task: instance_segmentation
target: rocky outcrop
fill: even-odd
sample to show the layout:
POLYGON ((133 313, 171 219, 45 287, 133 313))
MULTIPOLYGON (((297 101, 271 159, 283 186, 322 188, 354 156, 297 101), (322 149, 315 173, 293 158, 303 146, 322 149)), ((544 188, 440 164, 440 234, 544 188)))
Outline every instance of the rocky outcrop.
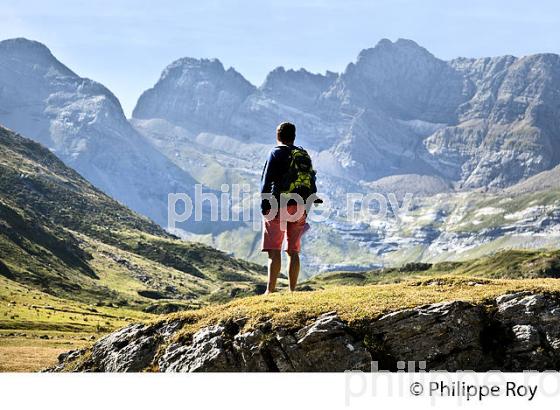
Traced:
POLYGON ((558 369, 560 365, 560 306, 557 300, 541 295, 533 295, 526 293, 507 295, 498 298, 498 310, 495 317, 503 326, 509 341, 508 348, 503 351, 504 364, 510 369, 522 368, 530 362, 536 368, 558 369))
MULTIPOLYGON (((101 339, 92 347, 89 357, 74 370, 81 371, 122 372, 134 372, 150 368, 165 372, 197 372, 272 371, 294 372, 299 371, 342 371, 350 369, 365 370, 370 367, 371 357, 359 335, 354 333, 334 312, 322 315, 309 325, 295 331, 284 329, 272 329, 267 322, 256 329, 244 332, 239 329, 243 321, 222 324, 206 327, 195 333, 189 343, 170 342, 171 336, 184 324, 179 320, 153 325, 131 325, 101 339)), ((59 356, 60 364, 52 370, 63 370, 80 356, 85 355, 87 351, 77 351, 59 356)))
POLYGON ((339 372, 349 370, 369 371, 375 362, 380 370, 396 370, 401 362, 425 362, 427 370, 472 370, 481 371, 494 370, 511 371, 560 369, 560 296, 522 292, 503 296, 482 305, 458 301, 446 302, 393 312, 374 319, 348 324, 341 320, 335 312, 325 313, 300 329, 275 328, 268 321, 248 330, 244 330, 245 319, 221 323, 200 329, 186 342, 174 336, 184 326, 180 318, 149 325, 131 325, 101 339, 88 351, 76 351, 61 355, 59 365, 50 370, 59 371, 137 372, 145 370, 167 372, 301 372, 339 372))
POLYGON ((263 328, 247 332, 232 333, 230 328, 218 325, 205 328, 195 334, 192 343, 186 346, 176 343, 170 345, 158 361, 159 369, 165 372, 222 371, 282 371, 286 372, 303 371, 343 371, 347 369, 363 369, 370 365, 370 357, 364 346, 351 333, 350 329, 333 313, 321 316, 313 323, 295 332, 289 332, 283 329, 268 332, 263 328))

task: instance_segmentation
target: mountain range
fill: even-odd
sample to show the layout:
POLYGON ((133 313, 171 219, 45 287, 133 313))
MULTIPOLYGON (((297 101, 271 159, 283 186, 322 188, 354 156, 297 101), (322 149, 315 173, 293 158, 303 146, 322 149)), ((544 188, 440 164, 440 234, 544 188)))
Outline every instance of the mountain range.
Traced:
MULTIPOLYGON (((261 86, 255 87, 233 68, 226 69, 219 60, 181 58, 166 67, 157 83, 141 95, 130 119, 126 119, 116 97, 100 84, 78 76, 58 61, 44 45, 24 39, 0 41, 0 122, 46 146, 98 188, 138 212, 165 226, 168 192, 191 192, 196 182, 217 190, 222 184, 246 182, 257 188, 263 161, 273 142, 276 124, 287 119, 298 126, 298 143, 309 149, 318 170, 320 191, 330 198, 334 216, 324 224, 315 225, 307 235, 303 262, 308 276, 321 270, 346 269, 421 260, 461 259, 511 247, 545 247, 558 245, 559 188, 555 177, 560 159, 560 56, 553 54, 539 54, 519 58, 510 56, 442 61, 411 40, 381 40, 375 47, 364 50, 340 73, 314 74, 302 69, 296 71, 280 67, 272 71, 261 86), (395 192, 400 199, 407 191, 415 194, 410 211, 404 218, 395 216, 347 221, 345 211, 347 192, 366 193, 373 192, 395 192)), ((210 244, 240 257, 262 262, 257 233, 247 224, 192 224, 181 226, 174 234, 210 244)))
POLYGON ((218 60, 181 59, 168 66, 155 86, 142 94, 132 115, 136 119, 162 119, 196 133, 209 132, 228 135, 243 141, 270 143, 276 124, 287 117, 298 125, 299 141, 319 153, 320 163, 327 162, 330 173, 354 181, 373 181, 385 176, 415 173, 443 178, 459 187, 505 187, 534 174, 551 168, 559 162, 559 111, 560 57, 551 53, 518 58, 510 56, 478 59, 461 58, 447 62, 440 60, 410 40, 382 40, 376 47, 361 51, 356 62, 349 64, 343 73, 311 74, 303 69, 296 71, 279 68, 270 73, 261 87, 255 88, 231 68, 226 71, 218 60))

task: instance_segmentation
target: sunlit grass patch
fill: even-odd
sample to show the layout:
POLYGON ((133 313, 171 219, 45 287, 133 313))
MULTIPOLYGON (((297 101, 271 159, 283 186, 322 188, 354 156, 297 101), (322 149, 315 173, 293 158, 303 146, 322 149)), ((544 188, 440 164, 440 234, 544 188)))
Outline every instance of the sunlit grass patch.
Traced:
POLYGON ((105 306, 95 306, 56 297, 22 285, 0 276, 0 371, 37 371, 56 363, 56 358, 60 353, 90 344, 96 339, 114 330, 130 324, 148 319, 151 315, 135 310, 105 306))

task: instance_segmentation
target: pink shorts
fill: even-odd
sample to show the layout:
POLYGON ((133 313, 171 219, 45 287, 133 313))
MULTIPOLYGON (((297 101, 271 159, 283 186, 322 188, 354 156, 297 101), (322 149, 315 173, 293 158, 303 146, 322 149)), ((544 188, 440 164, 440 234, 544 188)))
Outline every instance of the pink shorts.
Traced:
POLYGON ((274 219, 269 220, 265 215, 264 222, 262 242, 262 251, 275 250, 282 250, 282 246, 284 241, 284 235, 287 239, 287 251, 292 252, 299 252, 301 248, 301 238, 306 229, 306 215, 305 211, 301 211, 301 217, 298 213, 298 205, 288 205, 286 209, 280 209, 274 219), (286 214, 286 210, 291 216, 295 215, 298 219, 294 221, 292 217, 288 218, 286 214))

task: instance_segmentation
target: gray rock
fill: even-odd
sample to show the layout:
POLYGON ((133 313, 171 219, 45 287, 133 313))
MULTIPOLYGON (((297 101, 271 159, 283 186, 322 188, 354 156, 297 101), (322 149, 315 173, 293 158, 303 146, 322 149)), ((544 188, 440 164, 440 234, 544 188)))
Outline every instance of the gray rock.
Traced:
MULTIPOLYGON (((109 372, 138 372, 144 370, 153 364, 154 358, 161 344, 166 342, 182 325, 182 321, 178 320, 154 325, 136 324, 130 325, 102 338, 94 344, 90 351, 91 355, 75 370, 80 371, 109 372)), ((71 352, 67 355, 60 355, 59 362, 63 365, 85 354, 85 350, 71 352)))
POLYGON ((371 365, 371 356, 357 336, 353 335, 350 328, 340 320, 335 311, 321 316, 313 323, 299 330, 295 334, 279 333, 275 336, 280 348, 274 350, 276 354, 271 356, 279 369, 285 369, 292 371, 322 371, 339 372, 349 370, 368 370, 371 365))
POLYGON ((532 325, 514 325, 512 328, 514 338, 512 343, 513 347, 509 348, 512 353, 529 351, 535 350, 539 347, 541 343, 540 336, 536 327, 532 325))
POLYGON ((160 370, 164 372, 209 372, 232 371, 236 371, 236 361, 229 348, 226 335, 224 334, 225 328, 221 326, 211 326, 200 330, 193 337, 192 344, 184 346, 179 344, 174 344, 170 345, 158 362, 160 370))
POLYGON ((76 360, 83 356, 88 351, 85 349, 77 349, 66 352, 62 353, 58 356, 58 362, 54 367, 49 368, 42 371, 49 372, 59 372, 67 370, 69 365, 72 364, 76 360))
POLYGON ((496 299, 497 309, 496 320, 500 322, 509 336, 509 342, 503 346, 503 352, 505 359, 504 365, 507 369, 518 370, 530 367, 540 369, 557 368, 560 364, 560 299, 556 296, 541 294, 532 295, 526 292, 520 292, 513 294, 505 295, 496 299))
POLYGON ((264 346, 265 335, 260 329, 235 335, 233 343, 233 348, 237 355, 238 355, 241 367, 247 371, 267 371, 275 366, 271 364, 270 359, 264 346))
POLYGON ((395 312, 384 316, 371 324, 369 328, 370 334, 374 341, 380 344, 378 348, 380 357, 373 360, 387 361, 387 355, 395 367, 397 361, 405 361, 426 362, 428 369, 443 369, 451 371, 460 370, 474 370, 484 368, 485 364, 485 359, 481 344, 481 339, 484 323, 484 313, 481 307, 464 302, 448 302, 395 312))
POLYGON ((152 361, 158 345, 158 336, 153 327, 142 325, 132 325, 117 332, 111 334, 103 338, 95 344, 92 350, 91 361, 98 367, 99 371, 110 372, 135 372, 140 371, 147 367, 152 361))
POLYGON ((159 360, 160 370, 168 372, 219 371, 339 371, 369 368, 371 357, 361 342, 357 341, 350 333, 349 328, 333 313, 319 316, 316 321, 293 334, 283 329, 276 329, 267 334, 259 329, 230 336, 223 326, 214 326, 202 329, 193 336, 192 343, 186 346, 171 345, 159 360))

